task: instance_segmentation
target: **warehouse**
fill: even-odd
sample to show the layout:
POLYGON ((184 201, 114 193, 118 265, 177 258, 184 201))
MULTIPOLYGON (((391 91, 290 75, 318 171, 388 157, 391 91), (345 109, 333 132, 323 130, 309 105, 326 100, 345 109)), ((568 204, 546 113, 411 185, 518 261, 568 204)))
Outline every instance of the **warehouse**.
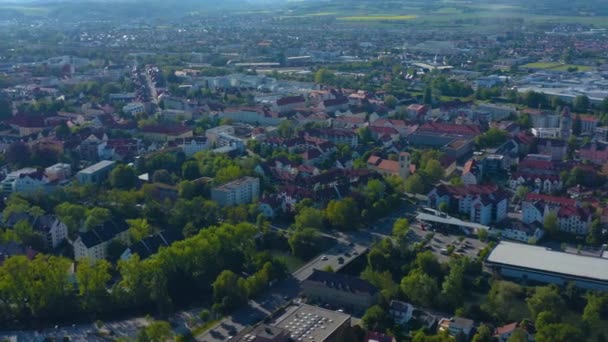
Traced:
POLYGON ((564 285, 571 281, 578 287, 584 289, 608 291, 608 259, 566 253, 542 247, 503 241, 498 244, 486 259, 485 264, 496 272, 505 277, 527 282, 537 282, 564 285))

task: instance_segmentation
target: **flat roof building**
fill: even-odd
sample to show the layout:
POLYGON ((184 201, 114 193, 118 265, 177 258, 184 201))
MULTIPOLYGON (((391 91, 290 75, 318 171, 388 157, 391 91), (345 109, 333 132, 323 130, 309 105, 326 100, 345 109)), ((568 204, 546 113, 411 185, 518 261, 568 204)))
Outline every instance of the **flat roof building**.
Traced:
POLYGON ((85 184, 92 183, 98 184, 103 182, 116 165, 115 161, 103 160, 82 170, 77 173, 76 177, 81 184, 85 184))
POLYGON ((608 291, 608 259, 603 258, 572 254, 556 251, 544 247, 501 241, 494 249, 485 261, 486 265, 506 277, 526 281, 564 285, 572 281, 577 287, 585 289, 608 291))
POLYGON ((301 304, 298 308, 277 319, 274 326, 289 331, 290 336, 293 341, 337 342, 344 341, 344 333, 350 326, 350 315, 343 313, 305 304, 301 304))
POLYGON ((249 177, 244 177, 239 179, 213 188, 211 192, 211 199, 222 206, 231 206, 251 203, 258 199, 260 195, 260 182, 259 178, 249 177))

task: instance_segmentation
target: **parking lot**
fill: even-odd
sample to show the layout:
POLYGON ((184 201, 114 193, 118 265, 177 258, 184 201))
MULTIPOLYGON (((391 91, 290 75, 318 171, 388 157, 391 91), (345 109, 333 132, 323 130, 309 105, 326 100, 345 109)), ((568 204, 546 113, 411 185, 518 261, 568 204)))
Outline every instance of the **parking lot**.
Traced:
POLYGON ((433 234, 433 238, 429 242, 427 246, 438 258, 440 262, 447 262, 449 259, 449 251, 452 250, 452 255, 457 255, 466 256, 472 259, 476 258, 478 253, 487 246, 487 243, 481 241, 475 238, 469 237, 462 235, 449 234, 445 233, 429 231, 422 228, 419 223, 414 222, 410 226, 410 233, 416 242, 423 241, 428 234, 433 234))

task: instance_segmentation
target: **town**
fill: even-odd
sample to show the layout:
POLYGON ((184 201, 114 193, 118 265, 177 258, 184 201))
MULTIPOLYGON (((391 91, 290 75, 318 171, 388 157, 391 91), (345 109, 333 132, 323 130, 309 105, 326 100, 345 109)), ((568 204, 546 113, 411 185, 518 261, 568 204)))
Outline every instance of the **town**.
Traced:
POLYGON ((312 342, 457 341, 543 342, 606 341, 608 332, 608 8, 565 16, 559 3, 551 20, 526 7, 414 1, 411 14, 384 15, 391 1, 362 1, 351 10, 339 1, 246 4, 236 1, 194 12, 187 2, 174 8, 136 2, 111 8, 87 3, 13 6, 0 1, 0 222, 0 341, 308 341, 312 342), (131 5, 143 12, 130 16, 131 5))

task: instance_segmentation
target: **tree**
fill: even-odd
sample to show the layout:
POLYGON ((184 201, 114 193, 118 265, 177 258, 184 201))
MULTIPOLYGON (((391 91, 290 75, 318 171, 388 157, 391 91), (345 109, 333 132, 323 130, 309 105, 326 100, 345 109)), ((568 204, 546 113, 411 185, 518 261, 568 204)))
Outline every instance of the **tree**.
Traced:
POLYGON ((277 128, 277 132, 281 137, 286 138, 292 138, 296 132, 294 122, 290 120, 284 120, 279 123, 279 124, 277 128))
POLYGON ((194 180, 200 178, 201 174, 200 173, 199 167, 197 162, 193 160, 185 162, 182 166, 182 177, 186 180, 194 180))
POLYGON ((397 103, 397 100, 395 96, 391 95, 387 95, 386 97, 385 95, 384 101, 385 105, 392 109, 394 109, 397 103))
POLYGON ((146 218, 140 218, 136 219, 127 220, 129 227, 129 231, 133 242, 138 242, 144 238, 150 235, 152 231, 151 227, 148 222, 146 218))
POLYGON ((360 213, 355 202, 352 198, 348 197, 341 200, 334 200, 330 201, 325 210, 325 215, 331 225, 339 229, 348 230, 356 229, 359 223, 360 213))
POLYGON ((579 95, 574 98, 573 103, 573 110, 576 112, 580 112, 584 113, 588 111, 590 104, 590 98, 584 95, 579 95))
POLYGON ((445 302, 450 304, 452 308, 457 307, 463 303, 464 298, 465 294, 464 283, 465 265, 459 260, 451 263, 450 273, 445 278, 442 284, 442 295, 445 302))
POLYGON ((409 193, 418 194, 422 194, 424 191, 424 184, 422 179, 419 174, 415 174, 410 176, 405 180, 404 187, 406 192, 409 193))
POLYGON ((438 260, 436 256, 430 251, 423 251, 425 252, 418 253, 414 262, 415 266, 423 272, 428 275, 438 280, 443 274, 441 269, 441 265, 438 260))
POLYGON ((445 171, 441 164, 438 160, 428 160, 424 169, 424 174, 429 177, 429 182, 427 183, 431 183, 433 184, 440 180, 444 177, 445 173, 445 171))
POLYGON ((55 213, 63 223, 65 223, 68 229, 71 233, 75 233, 81 226, 86 217, 87 209, 82 205, 65 202, 55 207, 55 213))
POLYGON ((449 207, 448 203, 445 202, 441 202, 438 207, 438 208, 441 212, 448 213, 449 209, 449 207))
POLYGON ((323 215, 322 211, 314 208, 306 207, 301 209, 297 215, 295 216, 295 220, 294 225, 296 229, 311 228, 319 230, 323 228, 323 215))
POLYGON ((485 301, 481 306, 482 310, 486 312, 497 321, 502 323, 512 321, 518 319, 518 313, 514 307, 509 303, 518 302, 523 294, 522 287, 513 283, 504 281, 494 280, 491 285, 490 291, 489 291, 485 301))
POLYGON ((137 340, 137 342, 165 342, 169 340, 173 337, 173 333, 169 322, 163 321, 153 321, 147 326, 140 330, 137 340))
POLYGON ((214 302, 222 305, 222 310, 227 311, 240 306, 247 302, 247 293, 244 282, 244 279, 240 277, 230 270, 223 270, 212 284, 214 302))
POLYGON ((106 304, 106 299, 108 296, 108 292, 106 286, 111 277, 109 272, 110 268, 110 264, 105 260, 98 260, 94 265, 88 260, 81 260, 76 270, 76 277, 78 286, 79 294, 84 311, 100 311, 106 304))
POLYGON ((13 116, 12 109, 12 104, 10 100, 4 98, 0 98, 0 121, 4 121, 12 117, 13 116))
POLYGON ((173 184, 171 175, 168 170, 164 169, 159 169, 155 171, 154 172, 152 176, 152 180, 155 184, 156 183, 173 184))
POLYGON ((318 70, 317 70, 315 74, 314 79, 315 83, 320 84, 325 84, 333 82, 335 78, 335 74, 327 69, 322 68, 318 70))
POLYGON ((521 186, 516 187, 515 196, 518 200, 524 200, 529 192, 530 192, 530 189, 528 187, 519 185, 521 186))
POLYGON ((10 144, 7 149, 5 153, 5 157, 7 162, 17 168, 21 168, 26 166, 29 164, 31 157, 31 152, 29 146, 24 143, 25 142, 17 141, 10 144))
POLYGON ((476 138, 476 143, 479 148, 496 147, 503 143, 507 141, 509 135, 508 135, 507 131, 496 128, 490 128, 487 132, 481 135, 476 138))
POLYGON ((392 232, 392 236, 398 239, 399 240, 405 239, 407 236, 409 232, 409 226, 410 228, 409 221, 405 218, 399 218, 394 222, 392 232))
POLYGON ((207 309, 203 309, 199 314, 199 318, 204 322, 208 321, 211 316, 211 314, 209 310, 207 309))
POLYGON ((375 305, 368 308, 365 313, 361 320, 364 326, 367 330, 376 331, 385 331, 389 327, 390 323, 390 318, 386 312, 380 305, 375 305))
POLYGON ((516 328, 512 334, 507 340, 507 342, 528 342, 529 340, 528 332, 521 328, 516 328))
POLYGON ((423 99, 423 103, 427 105, 432 105, 433 101, 433 96, 431 87, 426 87, 424 92, 423 99))
POLYGON ((572 135, 575 136, 580 136, 582 128, 581 116, 578 114, 577 113, 572 123, 572 135))
POLYGON ((135 187, 137 182, 137 175, 134 168, 130 166, 122 164, 117 166, 110 172, 109 179, 111 186, 114 188, 127 190, 135 187))
POLYGON ((90 230, 96 227, 101 225, 111 218, 111 213, 108 209, 99 207, 95 207, 88 210, 86 214, 87 217, 84 224, 86 230, 90 230))
POLYGON ((473 337, 472 342, 489 342, 493 341, 492 336, 492 332, 488 326, 484 324, 481 324, 477 329, 476 333, 473 337))
POLYGON ((583 316, 582 317, 584 322, 591 326, 595 326, 600 320, 600 314, 605 302, 605 298, 593 293, 587 293, 586 298, 587 302, 583 312, 583 316))
POLYGON ((415 270, 403 278, 400 285, 402 292, 413 302, 425 306, 431 306, 435 301, 436 296, 439 292, 436 280, 419 270, 415 270))
POLYGON ((371 130, 368 126, 363 126, 365 127, 360 127, 357 131, 359 138, 360 142, 363 144, 367 144, 371 142, 373 142, 373 136, 371 130))
POLYGON ((599 219, 595 219, 592 223, 589 230, 588 234, 586 238, 586 243, 592 245, 599 245, 603 240, 602 230, 601 226, 601 222, 599 219))
POLYGON ((549 213, 545 215, 544 221, 543 223, 544 229, 550 234, 556 234, 559 228, 558 225, 558 219, 557 214, 553 212, 549 212, 549 213))
POLYGON ((537 287, 534 294, 526 300, 528 307, 533 318, 536 318, 540 312, 546 311, 558 314, 563 309, 565 305, 561 297, 556 289, 552 287, 546 286, 544 287, 537 287))
POLYGON ((297 229, 289 235, 288 242, 291 249, 293 255, 303 258, 309 258, 315 255, 321 243, 321 237, 317 230, 312 228, 304 228, 302 229, 297 229))
POLYGON ((557 323, 555 324, 550 324, 539 329, 538 330, 535 336, 535 341, 540 342, 563 342, 580 341, 584 340, 583 336, 580 330, 573 326, 569 324, 565 323, 557 323))
POLYGON ((232 165, 219 169, 217 172, 214 181, 217 184, 224 184, 237 179, 242 176, 242 172, 241 168, 237 165, 232 165))

